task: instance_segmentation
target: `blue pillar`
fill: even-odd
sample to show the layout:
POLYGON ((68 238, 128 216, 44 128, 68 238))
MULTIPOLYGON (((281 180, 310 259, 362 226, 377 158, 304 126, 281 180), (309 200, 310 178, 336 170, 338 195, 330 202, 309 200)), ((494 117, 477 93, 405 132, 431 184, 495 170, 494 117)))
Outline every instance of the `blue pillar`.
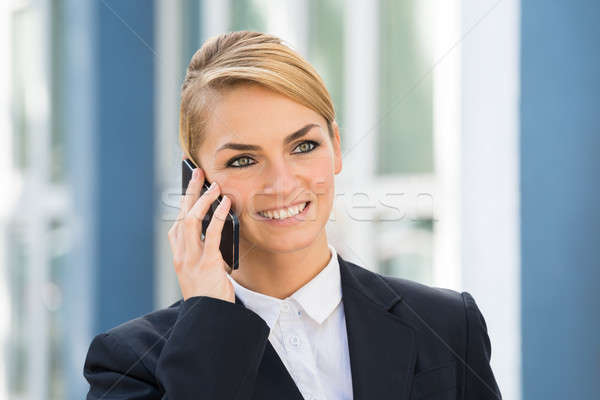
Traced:
POLYGON ((539 0, 522 0, 521 103, 521 188, 523 400, 590 399, 600 397, 600 114, 600 3, 596 0, 547 1, 539 0))
POLYGON ((105 0, 96 2, 97 19, 97 44, 95 55, 97 66, 96 91, 97 95, 96 154, 98 243, 97 250, 95 331, 103 331, 130 319, 152 310, 154 265, 153 254, 153 225, 155 201, 154 178, 154 64, 160 60, 154 49, 154 2, 145 0, 105 0))
POLYGON ((65 0, 55 22, 65 33, 57 37, 64 49, 63 57, 57 62, 60 88, 64 104, 59 107, 67 145, 68 180, 72 195, 73 240, 65 286, 64 353, 65 394, 67 399, 82 399, 89 388, 83 377, 83 364, 88 347, 94 335, 152 310, 154 301, 153 219, 156 199, 154 184, 154 64, 159 58, 154 53, 154 10, 152 1, 138 0, 65 0))

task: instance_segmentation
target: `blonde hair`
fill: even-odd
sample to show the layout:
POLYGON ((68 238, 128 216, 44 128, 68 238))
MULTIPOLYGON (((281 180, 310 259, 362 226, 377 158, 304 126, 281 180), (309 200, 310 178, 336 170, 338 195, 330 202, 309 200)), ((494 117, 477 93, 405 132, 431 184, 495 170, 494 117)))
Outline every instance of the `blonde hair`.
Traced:
POLYGON ((193 156, 205 137, 205 129, 209 115, 209 108, 223 91, 234 87, 239 84, 256 84, 272 90, 293 100, 317 112, 327 121, 329 135, 333 138, 332 123, 335 118, 335 111, 330 95, 317 71, 303 58, 289 47, 279 38, 269 34, 250 31, 236 31, 222 34, 208 39, 192 57, 187 69, 181 90, 181 99, 179 129, 179 142, 186 156, 199 165, 193 156))

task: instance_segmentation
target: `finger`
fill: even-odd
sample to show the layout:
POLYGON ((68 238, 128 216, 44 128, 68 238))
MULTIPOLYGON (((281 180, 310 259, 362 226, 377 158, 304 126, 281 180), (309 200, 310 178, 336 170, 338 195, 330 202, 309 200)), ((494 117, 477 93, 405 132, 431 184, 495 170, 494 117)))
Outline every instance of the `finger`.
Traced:
POLYGON ((173 262, 176 269, 180 268, 185 252, 183 241, 181 239, 181 223, 175 223, 169 231, 168 237, 173 257, 173 262))
POLYGON ((183 210, 180 206, 180 210, 175 220, 175 221, 171 226, 168 231, 168 235, 169 241, 171 245, 171 248, 174 249, 174 244, 177 237, 178 227, 179 224, 183 215, 183 210))
POLYGON ((203 219, 212 203, 215 202, 220 194, 220 186, 214 181, 212 186, 201 196, 187 213, 187 215, 193 216, 199 219, 203 219))
POLYGON ((180 223, 184 215, 183 203, 184 201, 184 196, 180 196, 180 205, 179 212, 175 219, 175 221, 171 227, 168 232, 168 236, 169 240, 172 250, 175 248, 174 244, 178 237, 178 233, 180 232, 180 223))
POLYGON ((176 218, 175 222, 173 223, 168 232, 168 235, 170 239, 172 238, 176 240, 178 238, 181 231, 181 228, 184 216, 183 211, 181 210, 176 218))
POLYGON ((217 198, 219 194, 218 184, 214 183, 216 185, 201 196, 184 218, 183 239, 186 253, 194 254, 204 248, 204 245, 201 239, 202 231, 202 222, 210 206, 217 198))
POLYGON ((214 257, 219 250, 221 239, 222 229, 227 218, 231 203, 231 199, 224 195, 219 205, 216 209, 212 219, 207 227, 206 236, 204 243, 204 251, 207 256, 214 257))
POLYGON ((180 195, 179 211, 175 219, 175 223, 176 223, 182 220, 183 216, 185 215, 184 204, 185 197, 183 194, 181 197, 180 195))
POLYGON ((174 253, 176 241, 176 230, 177 228, 175 224, 169 229, 168 234, 169 235, 167 235, 172 252, 174 253))
POLYGON ((195 259, 201 255, 204 245, 201 239, 202 225, 202 221, 189 215, 184 218, 182 222, 179 235, 178 242, 183 249, 184 256, 188 259, 195 259))
POLYGON ((204 181, 204 174, 202 169, 198 167, 194 169, 193 174, 185 193, 183 204, 184 202, 184 213, 187 214, 194 204, 200 195, 201 189, 203 185, 204 181))

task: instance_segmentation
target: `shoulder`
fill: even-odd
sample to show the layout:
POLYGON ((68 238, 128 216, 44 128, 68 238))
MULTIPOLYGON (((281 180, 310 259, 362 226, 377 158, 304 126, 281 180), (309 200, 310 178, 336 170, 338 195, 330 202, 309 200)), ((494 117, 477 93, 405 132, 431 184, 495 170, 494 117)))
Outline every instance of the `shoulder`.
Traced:
POLYGON ((414 329, 417 340, 424 348, 440 354, 455 351, 460 354, 465 354, 472 338, 477 337, 487 336, 485 322, 471 294, 446 288, 437 287, 402 278, 385 275, 372 271, 348 261, 344 260, 350 274, 356 278, 353 285, 361 287, 363 292, 383 305, 400 320, 414 329))
MULTIPOLYGON (((474 301, 469 293, 450 289, 437 287, 398 277, 390 276, 375 272, 342 258, 345 274, 354 279, 346 279, 349 285, 358 287, 371 298, 388 308, 393 305, 390 310, 394 313, 404 313, 407 318, 411 314, 417 314, 429 320, 436 320, 456 323, 464 320, 466 306, 472 306, 474 301)), ((408 319, 413 320, 414 316, 408 319)))
POLYGON ((460 355, 464 360, 473 357, 489 361, 491 353, 491 348, 485 320, 477 305, 475 300, 469 292, 436 287, 427 285, 401 278, 379 275, 401 299, 391 311, 409 323, 416 330, 420 348, 425 349, 421 354, 422 358, 434 362, 442 354, 451 355, 460 355))
POLYGON ((433 286, 402 278, 378 274, 391 288, 394 292, 398 294, 406 305, 413 307, 416 311, 441 318, 445 316, 449 317, 455 320, 458 317, 464 317, 467 298, 469 303, 473 301, 471 295, 466 292, 460 292, 455 290, 433 286))
POLYGON ((110 365, 117 369, 127 370, 133 368, 137 369, 143 375, 153 376, 155 367, 161 352, 170 334, 172 328, 177 318, 181 303, 181 299, 170 306, 130 320, 96 335, 91 342, 86 359, 86 372, 90 372, 100 365, 110 365))
MULTIPOLYGON (((164 337, 168 337, 170 331, 177 318, 182 301, 180 300, 167 307, 157 310, 125 322, 108 330, 105 333, 119 340, 133 337, 143 342, 148 339, 151 339, 157 336, 164 337)), ((135 346, 137 343, 130 343, 135 346)))
POLYGON ((472 295, 468 292, 432 286, 405 279, 378 274, 401 298, 400 307, 395 307, 395 311, 402 313, 422 327, 427 324, 432 328, 436 328, 442 332, 450 330, 453 335, 465 336, 470 326, 474 324, 482 324, 485 331, 485 322, 472 295))
POLYGON ((450 289, 432 286, 401 278, 388 276, 379 274, 380 277, 389 284, 392 289, 401 296, 405 305, 411 307, 422 315, 441 320, 442 323, 458 322, 466 325, 470 322, 477 322, 482 323, 485 329, 485 322, 474 298, 468 291, 457 291, 450 289))

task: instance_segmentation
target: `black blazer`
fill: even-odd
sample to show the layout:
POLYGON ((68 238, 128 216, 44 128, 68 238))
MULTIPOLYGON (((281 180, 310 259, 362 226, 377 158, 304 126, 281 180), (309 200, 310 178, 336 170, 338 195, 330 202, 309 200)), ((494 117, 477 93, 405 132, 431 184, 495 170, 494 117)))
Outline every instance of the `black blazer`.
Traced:
MULTIPOLYGON (((91 385, 86 399, 145 399, 196 400, 200 399, 249 400, 302 400, 302 395, 268 339, 269 327, 256 313, 244 307, 236 296, 236 304, 206 296, 197 296, 127 322, 95 337, 91 343, 84 366, 84 376, 91 385)), ((398 400, 501 399, 500 392, 489 364, 491 348, 484 319, 471 295, 423 285, 407 280, 380 275, 345 260, 337 254, 341 272, 342 294, 347 329, 354 400, 398 400)))

